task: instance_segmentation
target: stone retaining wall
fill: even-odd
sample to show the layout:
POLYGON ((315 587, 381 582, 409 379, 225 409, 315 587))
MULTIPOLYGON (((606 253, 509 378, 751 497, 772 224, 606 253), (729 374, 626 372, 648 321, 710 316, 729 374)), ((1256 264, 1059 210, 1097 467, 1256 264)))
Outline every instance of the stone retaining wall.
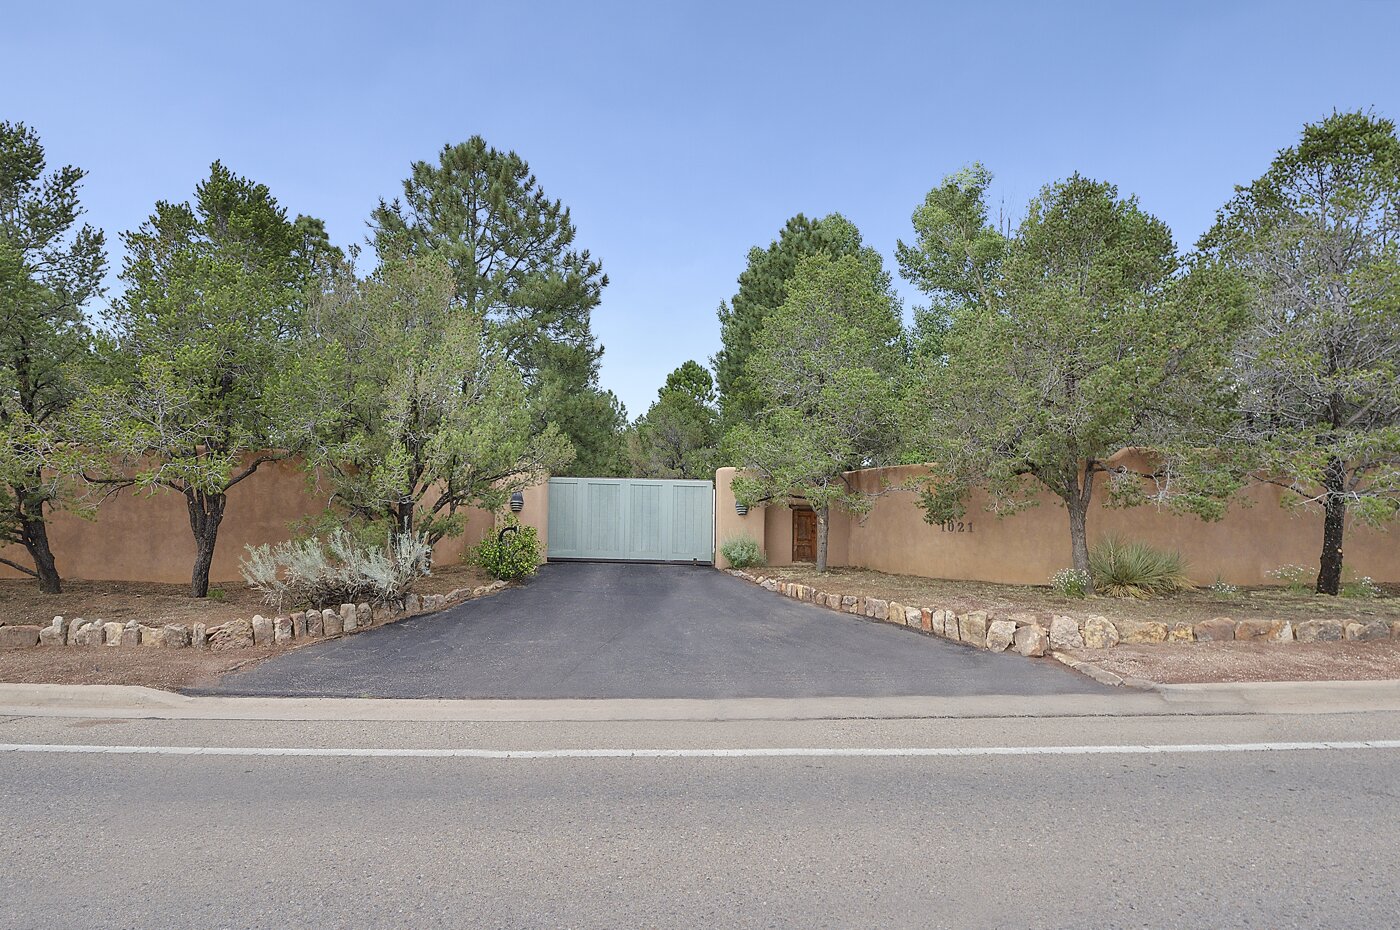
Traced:
POLYGON ((337 609, 311 609, 284 616, 241 618, 210 626, 203 623, 149 625, 133 620, 123 623, 56 616, 49 626, 28 625, 0 626, 0 648, 21 648, 37 646, 79 646, 234 649, 256 646, 284 646, 306 641, 347 635, 412 616, 435 612, 451 605, 501 590, 508 583, 498 580, 475 588, 460 588, 446 595, 408 595, 402 608, 345 603, 337 609))
POLYGON ((995 613, 978 610, 959 614, 945 608, 907 605, 879 598, 825 593, 811 586, 729 568, 728 573, 786 597, 873 620, 891 623, 967 645, 996 652, 1011 651, 1030 657, 1057 655, 1059 650, 1111 648, 1120 644, 1182 643, 1232 640, 1277 643, 1400 639, 1400 622, 1318 619, 1294 623, 1282 620, 1239 620, 1223 616, 1193 624, 1109 619, 1098 615, 1082 619, 1061 615, 1043 615, 1023 612, 995 613))

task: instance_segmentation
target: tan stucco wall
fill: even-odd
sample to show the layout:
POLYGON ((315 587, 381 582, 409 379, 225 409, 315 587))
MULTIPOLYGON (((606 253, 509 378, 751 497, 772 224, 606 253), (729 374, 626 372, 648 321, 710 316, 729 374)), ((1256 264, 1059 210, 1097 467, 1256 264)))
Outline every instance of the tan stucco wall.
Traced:
MULTIPOLYGON (((52 516, 49 527, 51 544, 61 576, 71 579, 141 581, 163 583, 188 583, 195 550, 183 496, 164 491, 150 494, 122 491, 103 503, 92 522, 64 512, 52 516)), ((238 565, 246 544, 275 543, 292 537, 293 523, 324 511, 326 492, 312 489, 299 462, 269 463, 230 490, 228 506, 220 529, 210 577, 215 584, 242 583, 238 565)), ((497 517, 488 511, 471 510, 463 535, 440 541, 433 556, 439 564, 457 561, 495 526, 497 517)), ((547 489, 542 485, 526 489, 521 523, 538 527, 542 546, 547 542, 547 489)), ((26 565, 31 562, 25 549, 17 545, 0 550, 0 555, 26 565)), ((7 566, 0 565, 0 577, 25 577, 7 566)))
MULTIPOLYGON (((914 491, 891 491, 879 499, 864 521, 833 513, 829 564, 932 577, 1011 583, 1043 584, 1057 570, 1071 564, 1067 517, 1055 496, 1043 493, 1040 505, 1003 519, 985 511, 986 497, 973 495, 963 524, 971 523, 972 531, 950 532, 925 522, 914 491)), ((1265 573, 1287 563, 1316 567, 1321 545, 1321 515, 1293 512, 1280 507, 1280 490, 1267 485, 1250 489, 1247 506, 1234 506, 1223 520, 1213 523, 1159 511, 1150 506, 1119 510, 1096 505, 1089 516, 1090 544, 1106 533, 1180 551, 1188 561, 1190 574, 1195 581, 1208 584, 1218 576, 1231 583, 1248 585, 1277 583, 1265 573)), ((1400 534, 1351 525, 1347 531, 1345 562, 1349 572, 1388 582, 1400 581, 1400 534)), ((791 563, 791 512, 782 506, 769 506, 763 514, 765 551, 771 565, 791 563)), ((916 465, 851 473, 848 478, 868 491, 894 487, 926 471, 916 465)), ((723 468, 717 476, 717 500, 722 498, 734 470, 723 468)), ((721 537, 725 514, 718 513, 717 538, 721 537)))

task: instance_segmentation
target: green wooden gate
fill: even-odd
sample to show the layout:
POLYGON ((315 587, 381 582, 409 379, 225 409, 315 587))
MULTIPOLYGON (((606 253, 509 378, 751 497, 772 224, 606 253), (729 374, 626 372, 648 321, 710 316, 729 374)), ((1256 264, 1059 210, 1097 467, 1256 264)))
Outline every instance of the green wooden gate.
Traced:
POLYGON ((547 557, 551 559, 712 562, 714 557, 714 489, 711 481, 583 478, 552 478, 548 483, 547 557))

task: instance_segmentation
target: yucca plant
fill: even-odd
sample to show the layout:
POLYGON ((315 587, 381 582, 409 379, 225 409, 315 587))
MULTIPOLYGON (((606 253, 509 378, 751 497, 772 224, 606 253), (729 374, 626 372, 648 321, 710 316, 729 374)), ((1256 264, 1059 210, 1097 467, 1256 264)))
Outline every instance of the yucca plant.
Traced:
POLYGON ((1126 542, 1110 535, 1103 538, 1100 543, 1089 550, 1089 562, 1097 593, 1108 596, 1142 598, 1169 594, 1194 587, 1186 574, 1186 564, 1178 551, 1160 550, 1143 543, 1126 542))

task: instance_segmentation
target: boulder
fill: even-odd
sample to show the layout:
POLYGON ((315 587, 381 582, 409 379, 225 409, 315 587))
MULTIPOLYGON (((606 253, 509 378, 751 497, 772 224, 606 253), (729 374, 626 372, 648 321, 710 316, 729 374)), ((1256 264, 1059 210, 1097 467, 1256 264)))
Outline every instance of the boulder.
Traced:
MULTIPOLYGON (((408 594, 404 601, 404 609, 406 614, 411 615, 418 613, 421 608, 421 598, 416 594, 408 594)), ((775 590, 775 587, 768 589, 775 590)))
MULTIPOLYGON (((356 605, 357 619, 361 627, 368 627, 374 622, 374 616, 370 604, 365 601, 356 605)), ((450 600, 450 596, 445 596, 444 601, 450 600)))
POLYGON ((133 625, 129 624, 123 627, 120 638, 120 644, 125 647, 130 646, 139 646, 141 643, 141 631, 139 625, 133 625))
POLYGON ((354 632, 358 629, 359 625, 356 605, 352 603, 345 603, 340 605, 339 609, 339 613, 341 620, 342 631, 347 634, 354 632))
POLYGON ((1195 634, 1194 629, 1190 623, 1179 622, 1174 624, 1168 629, 1167 636, 1168 643, 1195 642, 1195 634))
POLYGON ((1045 655, 1049 647, 1049 639, 1047 631, 1038 623, 1034 623, 1017 627, 1014 634, 1013 644, 1016 652, 1026 657, 1040 657, 1045 655))
POLYGON ((1231 641, 1235 638, 1236 622, 1230 617, 1218 617, 1208 620, 1199 622, 1194 625, 1193 630, 1197 641, 1210 642, 1231 641))
POLYGON ((1072 617, 1060 615, 1052 617, 1049 633, 1049 642, 1051 647, 1055 649, 1077 649, 1084 648, 1085 643, 1077 621, 1072 617))
POLYGON ((888 605, 886 618, 889 622, 904 625, 906 621, 905 609, 903 605, 897 602, 891 601, 888 605))
POLYGON ((1344 634, 1346 639, 1352 641, 1373 641, 1389 638, 1389 625, 1381 621, 1369 621, 1363 622, 1349 621, 1344 623, 1344 634))
POLYGON ((207 629, 207 637, 210 648, 216 650, 251 647, 254 643, 252 624, 247 620, 242 618, 228 621, 220 625, 207 629))
POLYGON ((293 637, 293 624, 290 616, 278 616, 273 619, 273 642, 279 645, 283 645, 292 641, 293 637))
POLYGON ((1336 641, 1344 639, 1344 626, 1342 621, 1333 619, 1316 619, 1299 622, 1295 628, 1295 640, 1302 643, 1336 641))
POLYGON ((41 636, 41 628, 36 624, 0 626, 0 649, 9 649, 26 648, 39 645, 41 636))
POLYGON ((66 640, 69 645, 79 645, 78 640, 78 634, 84 623, 83 618, 73 618, 66 626, 66 640))
POLYGON ((1400 639, 1400 620, 1390 622, 1390 634, 1392 639, 1400 639))
POLYGON ((1099 616, 1091 616, 1084 621, 1082 635, 1086 649, 1102 649, 1116 647, 1120 641, 1119 631, 1115 625, 1105 617, 1099 616))
POLYGON ((925 622, 925 618, 929 616, 929 612, 925 609, 910 607, 905 607, 905 624, 913 628, 927 630, 928 626, 925 622))
POLYGON ((140 645, 148 647, 160 647, 164 646, 164 639, 163 630, 158 627, 139 625, 140 645))
POLYGON ((1006 615, 1006 619, 1010 620, 1018 627, 1027 626, 1039 623, 1039 619, 1036 614, 1028 612, 1017 612, 1006 615))
POLYGON ((324 636, 323 616, 321 612, 315 609, 304 612, 305 636, 312 638, 324 636))
MULTIPOLYGON (((920 628, 925 632, 934 632, 933 623, 934 611, 927 607, 918 609, 920 613, 919 624, 920 628)), ((940 622, 940 628, 937 632, 942 633, 940 622)))
POLYGON ((292 633, 293 639, 304 639, 307 635, 307 625, 305 612, 295 612, 290 615, 292 627, 292 633))
POLYGON ((1166 624, 1155 621, 1120 620, 1115 623, 1119 633, 1120 642, 1126 644, 1152 644, 1166 642, 1168 630, 1166 624))
MULTIPOLYGON (((1282 634, 1286 621, 1278 620, 1248 619, 1240 621, 1236 624, 1234 638, 1238 641, 1277 641, 1282 634)), ((1290 626, 1289 631, 1290 639, 1292 631, 1290 626)))
POLYGON ((171 623, 163 626, 162 631, 163 644, 168 648, 180 648, 187 647, 190 643, 190 630, 185 624, 171 623))
POLYGON ((271 645, 273 638, 273 620, 256 614, 251 621, 254 645, 262 646, 271 645))
POLYGON ((473 589, 472 596, 474 597, 478 597, 482 596, 487 593, 487 588, 483 585, 473 589))
POLYGON ((950 609, 946 609, 942 611, 943 623, 943 635, 947 638, 953 641, 960 641, 961 637, 960 630, 960 620, 956 612, 950 609))
POLYGON ((867 597, 865 600, 865 617, 881 620, 888 619, 889 613, 889 605, 888 601, 876 598, 871 598, 867 597))
POLYGON ((116 647, 124 645, 123 639, 123 635, 125 628, 123 624, 118 622, 106 622, 102 624, 104 645, 116 647))
POLYGON ((842 595, 840 599, 840 609, 851 614, 857 614, 860 610, 859 598, 852 595, 842 595))
POLYGON ((195 648, 205 648, 207 645, 207 625, 202 622, 197 622, 191 625, 191 646, 195 648))
POLYGON ((46 646, 60 646, 65 644, 65 632, 61 624, 54 624, 40 630, 39 637, 39 644, 46 646))
POLYGON ((986 644, 988 618, 985 611, 971 611, 958 617, 958 640, 983 649, 986 644))
POLYGON ((1013 620, 1006 619, 996 619, 991 622, 987 630, 985 644, 987 649, 994 652, 1003 652, 1012 644, 1017 627, 1013 620))
POLYGON ((323 631, 325 636, 338 636, 343 632, 341 616, 335 611, 329 608, 325 608, 321 611, 322 625, 323 631))
POLYGON ((775 592, 778 590, 778 583, 775 579, 765 578, 763 582, 761 582, 761 587, 768 591, 775 592))

